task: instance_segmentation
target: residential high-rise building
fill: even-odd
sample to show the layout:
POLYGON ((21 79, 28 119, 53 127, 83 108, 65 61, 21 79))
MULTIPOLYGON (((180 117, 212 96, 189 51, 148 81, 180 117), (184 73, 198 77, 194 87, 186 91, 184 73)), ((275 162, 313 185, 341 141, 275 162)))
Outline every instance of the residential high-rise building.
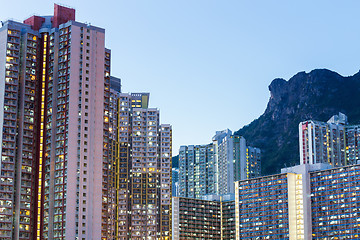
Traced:
POLYGON ((222 197, 218 196, 206 196, 201 199, 194 199, 178 197, 173 199, 173 239, 221 239, 226 240, 239 239, 302 239, 306 240, 315 239, 360 239, 359 225, 360 219, 358 214, 360 206, 360 165, 354 165, 335 168, 328 164, 318 163, 320 164, 304 164, 284 169, 278 174, 238 181, 235 184, 235 201, 228 195, 222 197))
POLYGON ((232 135, 234 150, 233 148, 234 161, 233 166, 234 164, 234 181, 237 181, 247 179, 247 171, 246 173, 247 165, 247 161, 246 160, 247 156, 246 152, 247 152, 246 140, 243 136, 233 135, 232 135))
POLYGON ((197 145, 181 146, 179 152, 179 183, 180 189, 179 196, 200 199, 204 196, 209 195, 219 195, 234 194, 234 181, 256 177, 260 176, 261 170, 261 152, 259 148, 247 146, 245 138, 241 136, 233 135, 229 129, 221 131, 217 131, 211 144, 205 145, 197 145))
POLYGON ((355 125, 351 126, 351 125, 345 127, 345 138, 346 146, 345 150, 346 160, 348 165, 360 164, 360 125, 355 125))
POLYGON ((115 187, 113 204, 115 208, 112 213, 115 225, 113 235, 113 239, 161 239, 167 240, 171 239, 171 183, 172 129, 169 124, 160 124, 159 113, 158 109, 148 107, 149 99, 149 93, 120 93, 113 89, 111 91, 111 108, 110 112, 114 121, 111 126, 113 150, 117 151, 113 155, 113 182, 115 187))
POLYGON ((173 240, 190 239, 221 239, 221 205, 220 201, 211 201, 199 199, 176 197, 172 198, 173 204, 173 240))
POLYGON ((227 129, 222 131, 217 131, 213 139, 216 173, 216 194, 221 195, 232 193, 234 193, 234 183, 235 181, 253 178, 261 176, 261 152, 259 148, 251 147, 246 145, 246 141, 244 137, 232 134, 231 130, 227 129))
POLYGON ((120 80, 110 76, 110 50, 105 48, 105 30, 97 27, 75 21, 75 10, 55 4, 53 16, 33 16, 21 23, 12 21, 6 21, 0 29, 0 104, 3 109, 0 113, 0 121, 2 141, 1 147, 0 182, 0 239, 113 239, 115 234, 114 226, 115 222, 114 206, 116 191, 113 184, 116 176, 114 145, 112 141, 117 127, 117 115, 110 115, 110 85, 119 92, 121 88, 120 80))
POLYGON ((214 239, 235 240, 235 203, 231 195, 225 195, 224 197, 216 196, 207 196, 202 199, 198 199, 178 197, 173 197, 172 201, 173 203, 173 216, 172 220, 173 224, 173 240, 186 239, 214 239))
POLYGON ((236 231, 235 222, 235 201, 233 200, 229 200, 225 201, 221 201, 221 233, 222 239, 227 240, 235 240, 236 231))
POLYGON ((301 163, 308 163, 312 164, 317 163, 327 163, 331 164, 335 166, 341 166, 345 165, 345 124, 347 123, 347 119, 345 115, 340 114, 335 122, 335 116, 331 118, 328 122, 322 122, 310 120, 299 124, 299 133, 300 155, 301 163))
POLYGON ((234 144, 232 137, 231 139, 232 132, 228 129, 221 131, 217 131, 213 138, 214 152, 215 160, 214 158, 215 166, 215 175, 216 181, 215 190, 217 194, 221 195, 230 193, 234 193, 234 144))
POLYGON ((255 178, 261 176, 261 150, 258 148, 247 146, 246 140, 243 136, 233 135, 231 136, 233 143, 233 152, 234 158, 233 156, 234 168, 234 181, 244 180, 246 179, 255 178))
POLYGON ((246 157, 246 177, 247 179, 254 178, 261 176, 261 151, 260 149, 255 147, 247 146, 246 157))
POLYGON ((0 179, 0 239, 32 239, 37 235, 35 230, 38 226, 37 207, 42 207, 42 200, 38 196, 39 180, 38 168, 39 154, 39 142, 40 134, 37 123, 40 119, 39 114, 40 109, 38 88, 41 87, 41 76, 38 62, 42 61, 41 54, 41 34, 25 24, 7 20, 0 29, 0 110, 0 133, 2 141, 0 148, 1 152, 0 179))
POLYGON ((210 194, 216 194, 215 186, 216 182, 215 176, 214 149, 213 144, 209 144, 207 145, 197 145, 181 146, 179 153, 179 196, 183 197, 196 198, 200 198, 205 195, 210 194))
POLYGON ((176 197, 179 196, 179 168, 172 168, 172 197, 176 197))
POLYGON ((352 165, 344 167, 330 169, 326 169, 309 173, 309 181, 311 188, 311 213, 312 235, 312 239, 324 239, 324 237, 338 239, 360 239, 360 227, 359 229, 360 219, 359 213, 360 205, 360 165, 352 165))
POLYGON ((0 29, 0 105, 3 109, 0 113, 0 134, 2 138, 0 166, 0 239, 137 239, 171 239, 171 154, 172 134, 171 125, 159 123, 159 110, 148 107, 149 93, 121 94, 121 80, 110 76, 111 51, 105 48, 105 30, 97 27, 75 21, 75 10, 55 4, 53 16, 33 16, 21 23, 12 21, 5 22, 0 29))
POLYGON ((334 115, 327 123, 311 120, 299 123, 299 138, 300 160, 300 164, 309 163, 309 164, 322 163, 327 163, 334 166, 341 166, 357 164, 360 160, 360 151, 359 138, 360 134, 359 130, 359 126, 354 126, 348 125, 346 114, 339 113, 339 115, 334 115))
POLYGON ((358 239, 360 235, 358 210, 360 206, 359 192, 360 188, 360 165, 354 165, 334 168, 328 164, 318 163, 320 164, 305 164, 283 169, 281 174, 272 175, 236 182, 235 206, 236 232, 236 239, 254 239, 258 238, 275 239, 326 239, 330 238, 339 239, 358 239))
POLYGON ((236 239, 254 239, 258 238, 271 239, 289 239, 289 227, 290 225, 288 215, 288 206, 289 204, 287 186, 288 188, 288 178, 286 174, 278 174, 280 175, 275 175, 239 181, 235 183, 236 189, 235 195, 236 229, 236 239))

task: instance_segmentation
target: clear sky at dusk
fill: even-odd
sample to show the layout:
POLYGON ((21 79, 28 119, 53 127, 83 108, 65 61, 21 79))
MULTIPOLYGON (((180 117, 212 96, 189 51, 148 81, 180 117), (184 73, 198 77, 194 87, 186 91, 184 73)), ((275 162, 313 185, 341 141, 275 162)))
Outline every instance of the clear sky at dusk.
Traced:
MULTIPOLYGON (((360 1, 311 0, 295 1, 275 1, 263 0, 252 1, 230 0, 183 0, 179 1, 165 0, 105 0, 101 1, 83 0, 64 0, 55 2, 76 9, 76 21, 87 22, 106 29, 106 47, 112 49, 112 75, 122 79, 123 92, 150 92, 150 106, 160 108, 161 123, 169 123, 173 125, 173 155, 177 155, 180 145, 199 144, 209 143, 216 131, 228 128, 234 131, 249 123, 264 112, 269 96, 268 85, 276 77, 288 79, 299 71, 310 71, 316 68, 327 68, 346 76, 358 72, 360 68, 360 1)), ((2 0, 0 4, 0 19, 4 21, 10 19, 21 21, 32 15, 52 15, 54 2, 47 0, 2 0)))

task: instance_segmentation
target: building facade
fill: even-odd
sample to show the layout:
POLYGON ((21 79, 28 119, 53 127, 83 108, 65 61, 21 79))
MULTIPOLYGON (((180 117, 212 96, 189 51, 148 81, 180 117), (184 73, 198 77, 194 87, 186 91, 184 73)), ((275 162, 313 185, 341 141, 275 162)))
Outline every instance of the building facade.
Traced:
POLYGON ((228 200, 226 201, 221 201, 221 239, 228 240, 235 240, 236 235, 235 218, 235 201, 233 200, 228 200))
POLYGON ((233 151, 234 181, 244 180, 247 179, 259 177, 261 176, 261 150, 255 147, 247 146, 246 140, 243 136, 235 135, 231 136, 233 143, 233 151))
POLYGON ((1 176, 0 204, 5 210, 1 212, 0 239, 107 239, 108 186, 106 181, 108 172, 108 109, 110 66, 110 51, 105 49, 105 33, 104 29, 81 23, 75 21, 75 10, 54 4, 54 16, 33 16, 21 23, 10 21, 5 22, 0 31, 0 61, 1 66, 0 75, 2 98, 0 103, 4 110, 0 114, 3 140, 1 152, 1 176))
POLYGON ((196 198, 200 199, 206 195, 219 195, 234 194, 234 182, 236 181, 261 176, 261 152, 259 148, 251 147, 246 145, 246 140, 241 136, 233 135, 229 129, 221 131, 217 131, 211 144, 205 145, 195 145, 181 146, 179 152, 179 196, 182 197, 196 198))
POLYGON ((112 130, 114 132, 113 141, 113 145, 116 152, 113 157, 115 161, 113 164, 114 168, 114 183, 116 190, 114 191, 115 197, 114 203, 115 209, 113 215, 115 220, 114 239, 171 239, 171 183, 172 129, 169 124, 160 124, 159 120, 159 110, 155 108, 148 108, 149 98, 149 93, 122 93, 116 92, 116 89, 112 89, 112 115, 116 115, 112 130))
POLYGON ((359 210, 360 206, 360 164, 351 166, 320 171, 312 172, 310 173, 311 195, 312 233, 313 239, 356 239, 360 238, 360 230, 359 226, 360 222, 359 210))
POLYGON ((200 198, 205 195, 210 194, 215 194, 216 192, 215 185, 216 187, 216 178, 215 174, 216 172, 214 160, 214 147, 212 143, 207 145, 197 145, 181 146, 179 153, 179 196, 183 197, 194 198, 200 198))
POLYGON ((0 238, 5 239, 33 239, 36 233, 32 229, 36 228, 37 217, 36 215, 38 178, 37 173, 38 150, 37 150, 39 134, 37 127, 39 107, 38 102, 39 95, 37 90, 39 86, 38 79, 41 75, 39 74, 37 61, 39 56, 41 56, 41 46, 40 34, 27 25, 11 21, 6 21, 0 30, 0 82, 1 86, 0 103, 1 107, 0 116, 1 135, 2 143, 0 147, 1 151, 0 180, 0 238))
POLYGON ((223 197, 217 196, 207 196, 202 199, 198 199, 178 197, 173 197, 172 203, 173 219, 172 217, 173 227, 173 240, 188 239, 212 239, 235 240, 235 203, 231 195, 227 195, 223 197))
POLYGON ((235 197, 236 225, 236 239, 254 239, 258 238, 271 239, 288 239, 289 235, 288 202, 288 193, 287 189, 288 181, 286 174, 280 174, 271 176, 240 181, 235 183, 236 189, 235 197))
POLYGON ((176 197, 179 196, 179 168, 172 168, 172 197, 176 197))
POLYGON ((359 126, 346 125, 348 124, 346 115, 339 113, 339 115, 334 115, 327 123, 311 120, 299 123, 299 138, 300 160, 300 164, 309 163, 309 164, 322 163, 327 163, 333 166, 338 166, 353 165, 359 163, 360 159, 359 142, 360 137, 359 126))
POLYGON ((358 239, 360 235, 358 210, 360 206, 360 165, 356 165, 334 168, 328 164, 303 164, 294 167, 283 169, 281 174, 273 175, 236 182, 235 206, 236 232, 236 239, 255 239, 259 238, 276 239, 358 239))
POLYGON ((246 153, 246 177, 247 179, 259 177, 261 176, 261 150, 258 148, 247 146, 246 153))
POLYGON ((346 145, 345 152, 346 160, 348 165, 359 164, 360 164, 360 125, 352 125, 354 126, 349 125, 351 126, 346 126, 345 130, 345 139, 346 145))
POLYGON ((215 174, 216 181, 215 190, 218 195, 221 195, 230 193, 234 193, 234 143, 231 137, 232 132, 228 129, 221 131, 217 131, 215 135, 212 140, 213 142, 214 150, 215 174))
POLYGON ((159 124, 159 110, 148 107, 149 93, 125 94, 121 92, 121 80, 110 76, 111 51, 105 48, 105 30, 97 27, 75 21, 75 10, 55 4, 53 16, 33 16, 21 23, 13 21, 6 21, 0 29, 0 104, 0 120, 2 143, 0 147, 0 239, 83 239, 171 239, 171 178, 172 132, 170 124, 159 124))
POLYGON ((173 206, 173 231, 173 240, 194 239, 221 239, 221 205, 220 201, 211 201, 199 199, 177 197, 172 198, 173 206))

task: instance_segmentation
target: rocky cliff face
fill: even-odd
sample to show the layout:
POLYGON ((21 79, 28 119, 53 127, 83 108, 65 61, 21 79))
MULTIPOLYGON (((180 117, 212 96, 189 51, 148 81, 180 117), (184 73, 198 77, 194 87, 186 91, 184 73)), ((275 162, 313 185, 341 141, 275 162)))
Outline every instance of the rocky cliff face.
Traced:
POLYGON ((270 99, 264 114, 250 124, 235 133, 244 136, 249 144, 262 149, 262 168, 263 174, 269 174, 278 173, 282 167, 298 164, 299 160, 298 133, 298 124, 302 121, 313 119, 313 120, 326 121, 332 116, 340 112, 345 113, 348 117, 350 124, 360 124, 360 73, 348 77, 344 77, 335 72, 325 69, 319 69, 309 72, 311 73, 300 72, 287 81, 283 79, 277 79, 273 80, 269 87, 271 95, 270 99))

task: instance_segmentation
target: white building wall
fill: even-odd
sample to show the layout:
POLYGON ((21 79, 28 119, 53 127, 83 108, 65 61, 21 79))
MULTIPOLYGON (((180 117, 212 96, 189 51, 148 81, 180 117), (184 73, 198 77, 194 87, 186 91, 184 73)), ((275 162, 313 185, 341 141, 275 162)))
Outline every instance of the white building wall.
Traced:
POLYGON ((217 131, 215 136, 213 138, 214 151, 215 159, 214 161, 216 166, 216 193, 220 195, 230 193, 234 193, 234 165, 233 161, 234 157, 233 150, 233 138, 231 138, 232 133, 229 129, 221 131, 217 131))

